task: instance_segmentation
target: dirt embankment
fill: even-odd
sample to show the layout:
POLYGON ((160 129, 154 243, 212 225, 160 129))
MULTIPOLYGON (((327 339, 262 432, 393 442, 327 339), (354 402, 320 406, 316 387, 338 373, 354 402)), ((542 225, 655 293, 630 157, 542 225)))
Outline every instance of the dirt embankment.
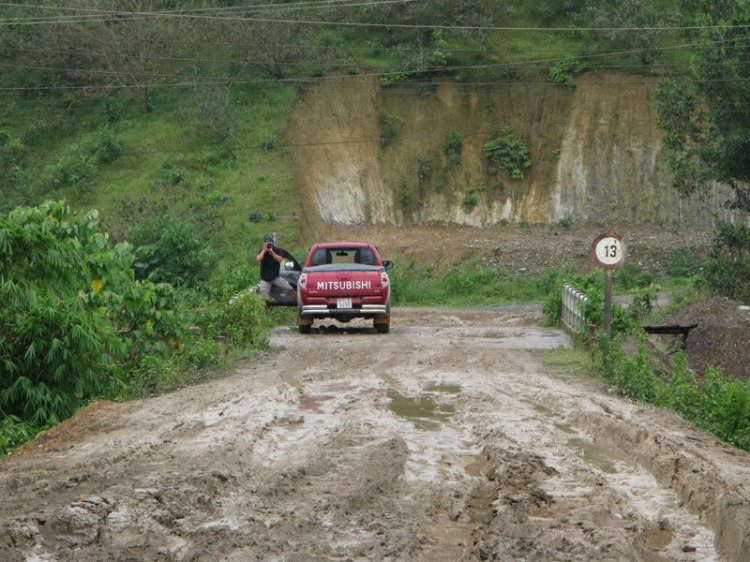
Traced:
POLYGON ((337 76, 308 89, 300 98, 286 135, 291 142, 309 144, 292 150, 299 195, 303 203, 303 235, 318 238, 327 225, 378 224, 406 225, 435 222, 491 227, 504 220, 551 223, 570 218, 580 223, 623 221, 691 227, 711 225, 714 212, 728 216, 722 205, 728 191, 716 185, 707 199, 682 200, 670 184, 670 176, 662 158, 663 146, 649 98, 655 79, 642 76, 593 73, 579 77, 576 89, 546 84, 527 85, 510 83, 507 87, 482 88, 460 85, 447 78, 427 90, 405 85, 382 88, 374 77, 337 76), (513 127, 516 137, 527 143, 533 163, 522 180, 512 180, 506 171, 488 161, 481 150, 493 130, 513 127), (447 170, 446 137, 451 130, 462 132, 463 146, 460 163, 447 170), (378 140, 384 135, 378 120, 382 116, 400 119, 404 123, 394 126, 398 137, 384 147, 378 140), (480 198, 476 205, 466 205, 466 197, 470 190, 480 198))
POLYGON ((741 308, 741 303, 718 297, 708 299, 690 303, 664 322, 685 325, 697 324, 696 328, 691 331, 685 345, 685 350, 688 355, 690 368, 702 376, 707 365, 720 369, 734 377, 750 381, 750 309, 741 308))
POLYGON ((538 328, 539 312, 444 309, 395 310, 392 333, 378 336, 368 325, 319 330, 306 337, 286 328, 273 333, 273 343, 283 348, 279 355, 243 367, 229 377, 153 399, 89 409, 0 463, 0 560, 98 562, 132 560, 183 561, 392 561, 525 560, 529 562, 744 562, 750 559, 750 455, 720 444, 672 415, 617 398, 594 382, 542 365, 538 351, 567 345, 567 336, 557 330, 538 328))
MULTIPOLYGON (((413 259, 418 263, 435 264, 438 268, 446 264, 455 264, 472 258, 484 265, 495 265, 505 273, 543 272, 553 267, 572 265, 582 272, 590 271, 595 267, 590 254, 590 246, 604 228, 593 226, 580 226, 572 229, 554 228, 542 225, 530 225, 527 229, 510 225, 486 228, 452 225, 423 224, 418 226, 398 227, 381 225, 326 228, 323 240, 365 240, 373 242, 386 260, 398 255, 413 259)), ((710 246, 712 235, 710 230, 666 230, 626 224, 610 225, 623 236, 628 248, 628 260, 644 270, 653 273, 663 273, 676 248, 689 250, 699 256, 704 255, 710 246)))

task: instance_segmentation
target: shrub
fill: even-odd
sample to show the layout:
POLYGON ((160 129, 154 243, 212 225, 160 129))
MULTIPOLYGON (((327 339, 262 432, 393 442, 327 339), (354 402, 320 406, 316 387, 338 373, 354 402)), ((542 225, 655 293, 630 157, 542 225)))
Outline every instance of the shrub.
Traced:
POLYGON ((175 389, 200 378, 205 371, 221 364, 222 356, 222 344, 215 339, 191 336, 184 341, 181 352, 165 356, 152 354, 143 357, 134 368, 125 374, 125 396, 132 397, 141 397, 175 389))
POLYGON ((88 153, 81 145, 70 147, 52 169, 52 188, 57 189, 68 187, 76 187, 79 196, 84 197, 90 194, 92 188, 98 180, 100 173, 97 158, 88 153))
POLYGON ((264 217, 263 213, 256 209, 252 209, 248 214, 248 220, 251 222, 255 223, 262 222, 264 217))
POLYGON ((178 184, 184 179, 184 171, 171 161, 167 161, 161 166, 159 183, 168 186, 173 186, 178 184))
POLYGON ((703 429, 709 431, 724 441, 742 449, 750 450, 750 383, 732 378, 713 368, 707 366, 705 380, 701 383, 687 366, 687 356, 681 351, 673 356, 672 376, 667 378, 653 360, 647 345, 647 336, 643 331, 639 338, 636 355, 631 358, 617 341, 600 336, 595 351, 595 365, 594 374, 612 384, 627 396, 673 410, 703 429))
POLYGON ((272 134, 270 135, 265 135, 261 141, 260 145, 263 150, 270 151, 274 149, 276 144, 277 136, 272 134))
MULTIPOLYGON (((545 315, 545 322, 549 325, 559 325, 562 312, 562 286, 567 283, 585 294, 589 300, 581 309, 588 325, 602 326, 604 313, 604 273, 600 271, 587 275, 577 275, 571 274, 570 270, 552 270, 543 276, 544 289, 548 291, 542 306, 542 310, 545 315)), ((629 334, 638 326, 635 310, 625 310, 618 303, 612 301, 612 334, 620 333, 629 334)))
POLYGON ((214 143, 223 143, 231 133, 234 121, 232 113, 230 89, 225 88, 202 88, 189 99, 182 102, 177 110, 177 118, 180 123, 190 128, 196 138, 205 139, 214 143))
POLYGON ((464 203, 466 207, 472 208, 476 206, 479 202, 480 199, 479 192, 485 191, 486 187, 481 183, 472 186, 468 189, 465 198, 464 203))
POLYGON ((479 195, 475 193, 467 192, 465 196, 464 205, 470 208, 475 207, 478 203, 480 199, 479 195))
POLYGON ((379 141, 382 148, 385 148, 393 142, 397 138, 399 129, 404 123, 402 118, 384 111, 378 113, 378 122, 381 132, 379 141))
POLYGON ((445 151, 447 155, 454 153, 461 154, 463 146, 463 142, 461 134, 455 130, 451 130, 447 135, 445 143, 445 151))
POLYGON ((461 161, 461 157, 463 145, 462 137, 459 132, 455 130, 451 130, 446 137, 444 148, 447 158, 443 171, 444 176, 455 168, 461 161))
POLYGON ((591 65, 588 61, 575 58, 569 58, 558 62, 550 69, 549 77, 552 82, 564 84, 571 88, 575 88, 575 75, 579 74, 585 71, 591 65))
POLYGON ((177 286, 194 287, 207 279, 216 260, 215 254, 210 250, 197 234, 194 222, 180 219, 172 215, 165 215, 140 222, 128 230, 128 237, 138 248, 138 261, 133 265, 138 279, 149 279, 156 282, 169 282, 177 286))
POLYGON ((432 162, 430 158, 424 157, 417 158, 418 170, 418 176, 420 180, 424 180, 429 179, 432 173, 432 162))
POLYGON ((100 177, 99 164, 109 164, 118 158, 120 154, 120 149, 116 142, 112 133, 107 127, 100 127, 94 137, 86 139, 81 143, 68 148, 51 170, 51 188, 56 189, 68 187, 74 187, 78 196, 84 198, 88 196, 100 177))
POLYGON ((406 81, 412 73, 408 70, 404 69, 391 69, 385 74, 380 76, 380 82, 383 87, 387 87, 393 84, 406 81))
POLYGON ((704 274, 709 287, 726 297, 750 303, 750 257, 750 228, 743 222, 734 225, 717 219, 715 226, 712 247, 707 257, 704 274))
POLYGON ((0 297, 3 303, 0 316, 0 410, 40 424, 53 423, 69 415, 88 397, 99 395, 118 387, 112 365, 128 351, 128 344, 120 339, 117 329, 108 316, 109 309, 92 302, 91 294, 98 294, 104 282, 119 281, 127 264, 118 260, 126 251, 114 255, 105 236, 98 232, 97 215, 95 211, 82 215, 73 213, 62 203, 49 202, 37 207, 20 207, 0 218, 0 297))
POLYGON ((493 135, 490 141, 483 146, 483 151, 486 157, 490 162, 499 163, 507 170, 512 178, 519 180, 525 178, 521 168, 527 169, 531 167, 531 158, 528 150, 525 144, 521 141, 515 138, 511 127, 504 127, 499 136, 493 135))
POLYGON ((101 164, 108 164, 113 162, 119 157, 121 150, 115 140, 114 135, 107 126, 99 126, 93 142, 90 148, 91 153, 95 157, 97 162, 101 164))
POLYGON ((670 277, 683 278, 692 277, 699 274, 703 265, 703 259, 699 258, 696 254, 686 248, 682 248, 674 251, 668 260, 665 264, 665 271, 670 277))
POLYGON ((226 295, 222 298, 207 303, 196 319, 196 323, 203 331, 205 337, 214 338, 225 333, 232 345, 250 344, 265 345, 267 338, 268 321, 265 304, 257 295, 244 292, 234 296, 226 295))
POLYGON ((653 283, 653 275, 645 272, 633 262, 626 262, 616 270, 613 279, 615 284, 627 290, 630 290, 647 287, 653 283))
POLYGON ((231 265, 223 268, 216 272, 211 278, 210 282, 202 288, 202 292, 210 299, 228 299, 227 295, 235 295, 257 284, 259 280, 259 268, 255 258, 255 251, 251 250, 246 259, 234 260, 231 265))
POLYGON ((557 225, 559 228, 568 229, 572 228, 575 224, 575 219, 571 216, 559 219, 557 225))
POLYGON ((9 415, 0 421, 0 457, 5 456, 24 443, 34 438, 35 436, 45 426, 39 426, 23 420, 18 417, 13 415, 9 415))

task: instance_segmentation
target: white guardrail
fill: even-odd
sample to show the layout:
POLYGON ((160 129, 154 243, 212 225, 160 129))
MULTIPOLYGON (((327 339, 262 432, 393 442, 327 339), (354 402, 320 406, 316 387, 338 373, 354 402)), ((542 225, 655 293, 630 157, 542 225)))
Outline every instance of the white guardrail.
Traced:
POLYGON ((581 307, 581 303, 585 303, 589 300, 586 295, 574 289, 571 285, 565 284, 562 289, 562 305, 561 324, 570 334, 577 334, 582 332, 586 328, 586 324, 581 307))

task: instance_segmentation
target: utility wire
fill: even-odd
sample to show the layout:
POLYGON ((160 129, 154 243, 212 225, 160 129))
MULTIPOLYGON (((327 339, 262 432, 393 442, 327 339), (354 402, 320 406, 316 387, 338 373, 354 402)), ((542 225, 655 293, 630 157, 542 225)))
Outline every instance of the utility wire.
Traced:
MULTIPOLYGON (((446 66, 430 67, 414 71, 419 74, 436 72, 459 71, 469 69, 514 68, 524 66, 561 62, 573 59, 589 59, 612 55, 612 53, 602 54, 583 55, 576 57, 571 57, 544 59, 529 61, 521 61, 475 65, 446 66)), ((51 67, 37 67, 0 64, 0 67, 20 68, 38 70, 46 70, 60 72, 75 72, 95 74, 142 76, 158 78, 185 78, 181 75, 169 74, 147 73, 134 71, 132 72, 57 68, 51 67)), ((309 82, 350 80, 366 77, 378 77, 387 76, 391 72, 382 72, 380 73, 369 73, 350 76, 340 76, 303 79, 286 78, 276 79, 262 79, 243 81, 247 83, 282 82, 309 82)), ((641 53, 650 49, 621 50, 620 54, 641 53)), ((195 76, 190 78, 229 79, 225 76, 195 76)), ((739 40, 749 41, 750 38, 743 38, 739 40)), ((683 45, 674 47, 671 49, 685 47, 683 45)))
MULTIPOLYGON (((225 46, 252 47, 284 48, 290 45, 223 42, 176 40, 155 40, 154 44, 179 44, 225 46)), ((563 50, 555 49, 532 49, 528 48, 520 49, 471 49, 440 47, 440 51, 463 52, 498 53, 552 52, 569 53, 578 47, 563 50)), ((748 38, 734 38, 702 43, 688 44, 676 46, 657 47, 632 51, 632 52, 655 51, 677 48, 688 48, 715 45, 743 40, 748 38)), ((363 50, 370 51, 373 47, 340 46, 308 45, 299 45, 300 48, 309 49, 330 49, 363 50)), ((393 52, 405 51, 410 52, 421 52, 425 49, 398 47, 385 47, 377 46, 378 51, 393 52)), ((76 38, 77 34, 52 32, 45 30, 45 35, 76 38)), ((605 55, 610 54, 617 54, 623 51, 607 49, 598 51, 589 51, 589 53, 605 55)), ((25 32, 21 29, 8 29, 7 32, 25 32)))
MULTIPOLYGON (((7 51, 26 52, 57 53, 75 55, 86 57, 108 57, 130 58, 134 56, 110 52, 73 51, 58 49, 38 49, 8 45, 6 47, 7 51)), ((570 53, 574 49, 560 50, 551 49, 504 50, 460 49, 438 48, 439 51, 455 52, 508 53, 518 54, 530 52, 559 53, 570 53)), ((211 62, 240 64, 249 62, 241 59, 203 59, 180 57, 167 57, 147 55, 137 57, 142 60, 161 60, 206 63, 211 62)), ((350 63, 357 63, 361 66, 382 66, 391 65, 391 63, 376 64, 363 62, 353 56, 343 58, 326 56, 325 61, 338 61, 350 63)), ((706 49, 721 48, 725 43, 741 41, 750 41, 750 38, 738 38, 719 42, 705 44, 684 45, 685 50, 689 47, 699 49, 704 45, 706 49)), ((298 45, 298 50, 317 49, 365 50, 370 48, 365 47, 359 48, 338 47, 307 45, 298 45)), ((618 54, 622 51, 610 50, 590 52, 584 55, 571 55, 565 58, 579 58, 595 54, 603 56, 618 54)), ((285 48, 290 45, 240 44, 226 44, 239 46, 277 48, 285 48)), ((382 49, 384 50, 421 52, 421 49, 382 49)), ((311 63, 285 63, 291 65, 297 64, 304 65, 311 63)), ((746 48, 750 45, 740 45, 739 48, 746 48)), ((55 34, 59 36, 69 37, 69 35, 55 34)), ((647 49, 649 52, 658 48, 647 49)), ((534 59, 528 62, 536 62, 534 59)), ((510 60, 507 64, 513 64, 510 60)))
MULTIPOLYGON (((186 10, 187 13, 159 12, 133 12, 121 11, 107 12, 93 15, 63 16, 52 18, 7 18, 0 20, 0 26, 25 25, 45 25, 102 22, 135 19, 176 18, 237 20, 241 21, 248 20, 248 18, 240 17, 201 15, 190 13, 190 10, 186 10)), ((350 7, 386 5, 411 3, 418 0, 378 0, 367 2, 343 3, 311 6, 285 7, 281 5, 276 5, 272 8, 265 8, 269 10, 289 9, 298 10, 323 9, 350 7)), ((242 11, 254 11, 256 8, 246 8, 242 11)))
MULTIPOLYGON (((204 63, 233 64, 241 65, 254 64, 280 64, 294 66, 306 66, 312 64, 309 62, 300 63, 288 62, 279 63, 278 61, 261 61, 238 59, 202 59, 175 57, 147 56, 140 56, 107 52, 95 52, 71 51, 56 49, 39 49, 8 47, 8 50, 23 52, 56 53, 73 55, 85 57, 106 57, 123 58, 143 60, 158 60, 183 62, 204 63)), ((323 59, 327 62, 340 62, 350 64, 359 62, 351 58, 327 58, 323 59)), ((374 64, 376 63, 357 63, 361 66, 370 66, 374 67, 383 66, 393 66, 389 63, 374 64)))
MULTIPOLYGON (((339 5, 351 3, 355 0, 318 0, 316 1, 289 3, 281 4, 277 3, 265 4, 247 4, 239 6, 212 7, 200 8, 185 8, 173 10, 160 10, 147 13, 160 14, 205 13, 228 13, 250 11, 262 9, 273 10, 312 6, 329 9, 338 7, 339 5)), ((107 10, 91 8, 24 4, 5 2, 0 2, 0 6, 16 7, 30 9, 83 12, 93 12, 93 17, 105 15, 120 14, 126 15, 140 12, 131 12, 120 10, 107 10)), ((418 0, 401 0, 405 3, 418 0)), ((8 20, 19 19, 21 18, 4 18, 8 20)), ((42 19, 40 18, 27 18, 31 19, 42 19)))
MULTIPOLYGON (((111 90, 140 88, 144 87, 155 88, 173 87, 178 88, 196 88, 200 86, 227 86, 245 84, 258 84, 258 81, 236 80, 189 82, 134 84, 69 86, 10 87, 0 87, 0 91, 27 91, 31 90, 50 91, 58 90, 63 91, 86 90, 111 90)), ((444 83, 444 85, 461 87, 466 86, 503 86, 504 88, 525 86, 548 87, 568 87, 564 84, 554 83, 545 81, 533 82, 503 81, 505 82, 484 82, 444 83)), ((595 86, 618 87, 631 87, 654 86, 654 81, 590 82, 580 82, 576 84, 576 88, 595 86)), ((687 80, 677 80, 676 82, 682 84, 731 83, 729 82, 741 83, 750 82, 750 78, 729 78, 725 79, 687 80)), ((293 79, 284 79, 280 80, 269 80, 268 82, 300 85, 320 83, 293 79)), ((410 82, 405 85, 416 85, 437 86, 436 82, 410 82)), ((346 84, 337 85, 337 89, 348 87, 354 87, 359 85, 346 84)), ((373 83, 361 85, 381 89, 381 85, 373 83)))
MULTIPOLYGON (((133 71, 114 71, 102 69, 87 69, 59 68, 0 63, 0 68, 53 71, 74 74, 99 74, 121 76, 139 76, 155 78, 212 79, 221 79, 232 80, 234 76, 220 76, 196 74, 191 75, 179 74, 169 74, 133 71)), ((657 63, 646 68, 643 64, 597 65, 589 67, 590 70, 621 70, 636 69, 656 71, 660 69, 672 68, 711 67, 717 63, 697 63, 689 61, 669 63, 657 63)), ((255 66, 275 64, 280 64, 288 66, 307 66, 311 63, 301 63, 270 61, 246 60, 191 59, 168 57, 143 57, 152 60, 158 60, 192 62, 230 64, 241 66, 255 66)), ((62 51, 38 50, 26 49, 31 52, 64 53, 89 57, 110 57, 134 59, 133 55, 121 55, 110 53, 93 53, 62 51)), ((524 68, 535 69, 545 69, 549 67, 549 63, 529 61, 525 61, 524 68)), ((369 68, 386 67, 394 66, 388 63, 378 64, 368 64, 357 64, 357 66, 369 68)), ((351 64, 356 62, 348 59, 326 59, 326 62, 335 61, 351 64)), ((468 73, 461 76, 470 77, 488 75, 487 73, 468 73)), ((416 75, 425 70, 442 69, 447 67, 428 67, 427 69, 414 71, 416 75)), ((504 63, 497 68, 513 67, 517 63, 504 63)), ((744 66, 750 64, 750 61, 742 61, 733 64, 744 66)), ((465 68, 473 68, 468 66, 451 67, 455 71, 465 68)), ((426 82, 418 82, 410 81, 406 84, 423 84, 426 82)), ((370 76, 373 74, 360 74, 353 77, 370 76)), ((276 82, 280 79, 269 79, 268 82, 276 82)), ((302 82, 310 79, 298 78, 302 82)), ((664 75, 654 73, 654 77, 664 75)), ((361 84, 370 86, 368 82, 361 84)), ((742 48, 749 48, 749 44, 742 48)))
MULTIPOLYGON (((272 18, 255 18, 190 14, 171 14, 155 12, 117 12, 117 15, 126 15, 131 18, 137 16, 141 18, 179 18, 196 19, 269 23, 279 23, 301 25, 359 27, 401 29, 431 29, 471 31, 521 31, 550 32, 611 31, 629 32, 646 31, 670 31, 716 29, 745 29, 750 28, 750 24, 735 24, 688 26, 654 26, 620 27, 525 27, 499 26, 452 26, 448 25, 383 23, 367 22, 326 21, 295 20, 272 18)), ((44 22, 37 21, 25 22, 1 23, 0 27, 10 25, 32 25, 50 23, 79 23, 84 20, 44 22)), ((110 21, 114 18, 103 18, 101 19, 91 19, 84 22, 110 21)), ((404 0, 385 0, 391 2, 400 2, 404 0)))

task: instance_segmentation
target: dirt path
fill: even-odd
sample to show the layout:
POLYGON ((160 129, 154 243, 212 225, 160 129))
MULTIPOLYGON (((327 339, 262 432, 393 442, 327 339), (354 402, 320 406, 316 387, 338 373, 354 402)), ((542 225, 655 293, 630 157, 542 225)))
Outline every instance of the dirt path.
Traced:
POLYGON ((398 309, 391 334, 377 335, 368 327, 320 329, 305 337, 288 328, 275 331, 272 342, 284 351, 222 379, 157 398, 126 404, 102 404, 83 413, 0 464, 0 561, 289 561, 537 561, 747 562, 750 558, 750 456, 719 444, 673 416, 611 396, 596 383, 543 365, 538 350, 568 345, 568 338, 559 331, 536 327, 541 317, 537 312, 398 309))

